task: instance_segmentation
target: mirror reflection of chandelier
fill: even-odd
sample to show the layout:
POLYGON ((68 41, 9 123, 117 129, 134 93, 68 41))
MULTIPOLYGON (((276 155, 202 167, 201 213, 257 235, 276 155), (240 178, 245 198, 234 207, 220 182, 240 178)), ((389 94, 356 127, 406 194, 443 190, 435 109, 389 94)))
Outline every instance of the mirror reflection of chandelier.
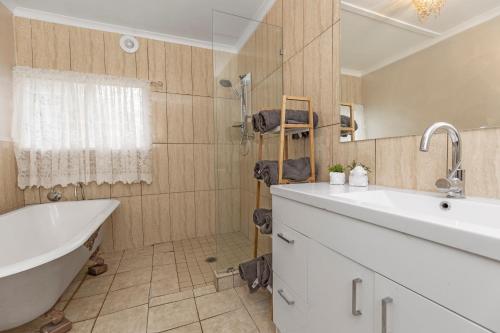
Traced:
POLYGON ((431 15, 438 15, 440 12, 446 1, 447 0, 412 0, 415 7, 420 20, 424 21, 425 19, 431 15))

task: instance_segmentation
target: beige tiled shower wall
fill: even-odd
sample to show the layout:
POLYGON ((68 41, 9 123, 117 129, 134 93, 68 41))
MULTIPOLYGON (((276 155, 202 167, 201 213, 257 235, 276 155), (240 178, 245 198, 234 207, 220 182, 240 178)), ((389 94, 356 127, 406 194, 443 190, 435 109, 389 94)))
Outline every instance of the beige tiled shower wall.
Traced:
MULTIPOLYGON (((106 225, 108 237, 104 243, 105 250, 135 248, 156 243, 215 234, 215 173, 214 169, 215 147, 213 104, 212 50, 139 38, 140 48, 136 54, 127 54, 120 49, 118 34, 73 27, 15 17, 16 65, 140 78, 163 82, 163 86, 153 88, 153 157, 154 179, 151 185, 140 184, 86 185, 86 193, 88 198, 116 198, 122 203, 106 225)), ((26 204, 46 203, 47 190, 34 188, 23 191, 26 204)), ((74 187, 67 187, 63 189, 64 200, 74 200, 74 187)), ((13 161, 11 157, 8 162, 1 161, 0 168, 6 163, 13 169, 13 161)), ((9 149, 8 144, 2 151, 9 149)), ((15 179, 14 175, 7 180, 15 179)))
POLYGON ((11 68, 15 62, 13 20, 12 15, 9 10, 0 3, 0 42, 2 46, 0 49, 0 188, 2 192, 0 196, 0 214, 16 209, 24 205, 24 197, 22 191, 18 189, 16 183, 17 177, 16 166, 12 142, 8 140, 10 132, 10 118, 12 107, 12 79, 11 68))

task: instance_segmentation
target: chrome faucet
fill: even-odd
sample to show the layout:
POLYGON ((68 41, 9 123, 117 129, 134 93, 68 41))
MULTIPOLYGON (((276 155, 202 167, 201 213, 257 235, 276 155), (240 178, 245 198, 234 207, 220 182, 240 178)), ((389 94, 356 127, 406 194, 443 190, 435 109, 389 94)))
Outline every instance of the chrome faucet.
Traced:
POLYGON ((421 139, 420 146, 420 151, 424 152, 428 152, 431 138, 432 136, 437 130, 442 129, 446 130, 452 144, 452 165, 446 178, 441 178, 436 181, 435 185, 438 191, 443 193, 447 193, 447 196, 451 198, 465 198, 465 170, 461 169, 462 159, 462 142, 460 134, 454 126, 448 123, 442 122, 436 122, 426 129, 421 139))
POLYGON ((81 194, 82 200, 86 200, 86 197, 84 183, 80 182, 78 182, 76 186, 75 184, 74 190, 74 194, 76 202, 77 201, 79 200, 78 191, 79 188, 81 194))

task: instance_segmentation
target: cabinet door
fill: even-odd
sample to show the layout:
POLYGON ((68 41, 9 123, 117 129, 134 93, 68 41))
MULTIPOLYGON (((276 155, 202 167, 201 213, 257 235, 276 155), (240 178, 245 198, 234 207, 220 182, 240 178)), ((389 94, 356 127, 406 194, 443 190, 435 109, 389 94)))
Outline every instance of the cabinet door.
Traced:
POLYGON ((461 333, 485 333, 491 332, 456 314, 441 306, 382 276, 375 274, 374 310, 375 308, 374 333, 442 333, 446 332, 461 333))
POLYGON ((324 333, 328 332, 343 333, 371 333, 373 326, 373 285, 374 273, 360 265, 329 249, 311 240, 308 258, 308 333, 324 333))

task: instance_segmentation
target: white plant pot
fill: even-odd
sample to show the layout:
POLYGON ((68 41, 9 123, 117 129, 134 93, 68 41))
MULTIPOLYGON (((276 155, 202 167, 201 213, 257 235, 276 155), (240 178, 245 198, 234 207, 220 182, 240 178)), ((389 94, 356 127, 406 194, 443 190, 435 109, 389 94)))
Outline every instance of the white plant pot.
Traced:
POLYGON ((350 186, 359 187, 367 187, 368 185, 368 176, 366 175, 351 175, 349 178, 349 184, 350 186))
POLYGON ((330 184, 333 185, 344 185, 345 183, 345 173, 335 172, 331 172, 329 173, 330 177, 330 184))

